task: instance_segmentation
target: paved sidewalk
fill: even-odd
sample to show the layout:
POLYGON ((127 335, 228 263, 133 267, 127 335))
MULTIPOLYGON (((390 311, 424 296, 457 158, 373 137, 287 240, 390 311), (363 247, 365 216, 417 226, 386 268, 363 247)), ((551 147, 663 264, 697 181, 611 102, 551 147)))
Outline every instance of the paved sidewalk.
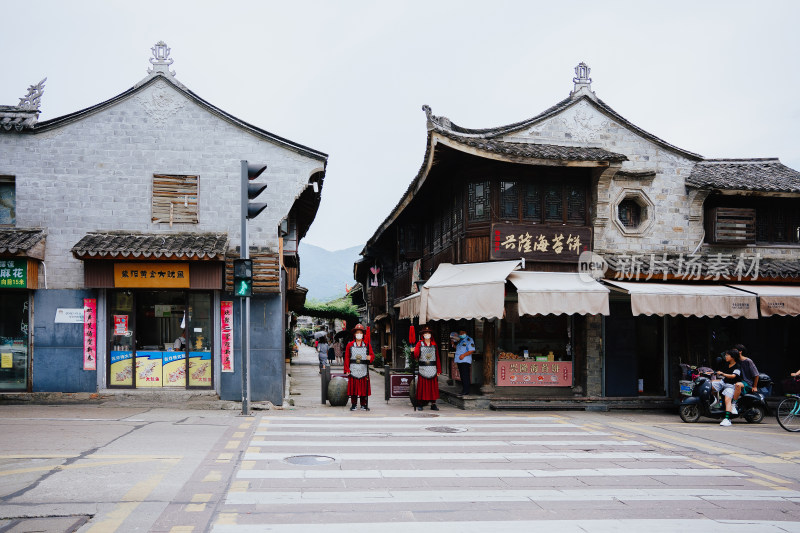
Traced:
MULTIPOLYGON (((383 416, 402 416, 408 414, 415 414, 419 416, 433 416, 437 414, 445 414, 464 413, 464 411, 449 404, 440 399, 437 404, 440 409, 438 413, 430 411, 430 407, 425 407, 423 412, 413 411, 409 400, 404 398, 394 398, 386 403, 384 392, 384 376, 373 368, 370 369, 371 385, 371 395, 369 401, 370 412, 357 411, 350 413, 348 405, 340 407, 333 407, 329 404, 321 405, 321 377, 319 373, 319 362, 316 350, 311 346, 302 345, 299 354, 292 359, 289 369, 289 402, 285 403, 284 410, 297 411, 330 415, 340 415, 344 413, 360 416, 368 416, 372 415, 383 416)), ((332 374, 342 373, 344 366, 334 364, 331 369, 332 374)))

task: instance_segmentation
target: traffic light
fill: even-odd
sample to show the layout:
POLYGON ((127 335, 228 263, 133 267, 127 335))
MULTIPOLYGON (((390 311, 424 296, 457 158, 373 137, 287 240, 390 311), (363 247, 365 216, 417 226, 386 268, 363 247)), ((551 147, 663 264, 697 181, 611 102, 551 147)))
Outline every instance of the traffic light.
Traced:
POLYGON ((248 297, 252 296, 253 275, 252 263, 252 259, 234 259, 234 295, 242 297, 248 297))
POLYGON ((264 172, 267 168, 266 164, 249 163, 246 161, 242 161, 242 217, 248 219, 254 218, 259 214, 267 207, 267 203, 253 203, 248 201, 254 199, 262 193, 267 187, 267 183, 249 183, 264 172))

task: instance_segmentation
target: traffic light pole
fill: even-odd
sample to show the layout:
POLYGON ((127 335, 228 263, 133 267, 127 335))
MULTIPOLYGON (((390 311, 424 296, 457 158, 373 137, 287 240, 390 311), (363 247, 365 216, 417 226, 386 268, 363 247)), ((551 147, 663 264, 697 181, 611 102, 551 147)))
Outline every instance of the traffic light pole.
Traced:
MULTIPOLYGON (((242 360, 241 368, 242 374, 242 416, 249 416, 250 382, 249 376, 250 368, 250 296, 242 296, 240 300, 241 323, 242 329, 241 338, 242 360)), ((247 225, 249 197, 248 192, 249 177, 248 172, 248 164, 246 160, 241 160, 241 236, 240 259, 249 259, 249 250, 247 238, 247 225)))

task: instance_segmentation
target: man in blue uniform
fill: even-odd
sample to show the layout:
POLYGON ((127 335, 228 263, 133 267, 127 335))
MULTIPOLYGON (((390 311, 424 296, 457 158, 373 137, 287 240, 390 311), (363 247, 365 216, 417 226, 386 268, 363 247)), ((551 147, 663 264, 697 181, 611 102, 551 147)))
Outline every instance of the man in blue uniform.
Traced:
POLYGON ((459 330, 459 339, 455 349, 455 360, 457 364, 462 384, 462 395, 468 395, 470 392, 471 372, 472 356, 475 350, 475 345, 473 339, 468 336, 465 330, 459 330))

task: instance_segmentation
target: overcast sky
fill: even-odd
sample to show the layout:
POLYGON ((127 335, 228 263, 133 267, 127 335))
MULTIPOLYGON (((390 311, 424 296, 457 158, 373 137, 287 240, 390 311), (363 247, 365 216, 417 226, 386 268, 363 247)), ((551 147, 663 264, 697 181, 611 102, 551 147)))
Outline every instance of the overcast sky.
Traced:
POLYGON ((0 34, 4 66, 0 84, 0 104, 15 105, 30 85, 47 76, 40 120, 48 120, 98 103, 125 91, 145 76, 152 45, 163 39, 171 48, 177 78, 201 97, 241 119, 330 155, 321 206, 305 241, 333 251, 363 244, 390 212, 421 166, 426 138, 424 103, 462 127, 495 127, 532 117, 569 95, 577 62, 589 64, 596 94, 625 118, 668 142, 707 157, 779 157, 783 163, 800 171, 800 145, 796 129, 800 119, 800 70, 798 66, 800 2, 678 1, 434 1, 165 1, 157 2, 40 0, 32 4, 3 3, 9 18, 0 34))

